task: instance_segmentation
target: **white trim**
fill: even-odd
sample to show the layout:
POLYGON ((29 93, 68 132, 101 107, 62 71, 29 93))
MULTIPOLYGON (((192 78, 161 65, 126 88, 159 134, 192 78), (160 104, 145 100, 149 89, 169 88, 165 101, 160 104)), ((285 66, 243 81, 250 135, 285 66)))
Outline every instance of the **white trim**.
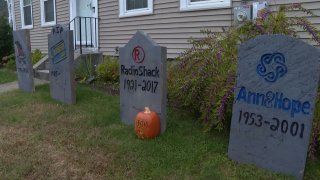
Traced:
POLYGON ((73 8, 75 8, 74 1, 77 1, 75 0, 70 0, 69 3, 69 13, 70 11, 69 19, 70 21, 73 20, 74 16, 75 18, 75 13, 74 15, 75 11, 74 13, 73 8))
MULTIPOLYGON (((96 49, 99 47, 100 47, 99 44, 99 19, 97 19, 96 26, 96 32, 94 33, 97 33, 93 35, 95 36, 94 38, 95 42, 94 45, 98 46, 93 48, 96 49)), ((93 0, 93 6, 95 6, 95 10, 94 17, 97 18, 99 17, 98 11, 99 9, 98 4, 99 6, 98 0, 93 0)))
POLYGON ((52 26, 56 25, 56 0, 53 0, 54 16, 54 20, 49 22, 45 22, 44 2, 48 0, 40 0, 41 17, 41 27, 45 27, 52 26))
POLYGON ((148 6, 147 8, 143 8, 132 10, 127 10, 126 0, 119 0, 119 16, 120 18, 125 17, 140 16, 153 14, 153 0, 147 0, 148 6))
POLYGON ((180 0, 180 11, 194 11, 199 10, 212 9, 223 8, 227 8, 231 7, 231 0, 212 0, 206 1, 192 2, 189 0, 180 0))
POLYGON ((23 6, 24 8, 23 1, 24 0, 20 0, 20 4, 21 20, 21 28, 24 29, 32 29, 33 27, 33 11, 32 4, 33 6, 32 1, 33 0, 30 0, 31 12, 31 25, 25 25, 24 16, 24 11, 23 6))
POLYGON ((15 2, 16 1, 12 0, 12 6, 11 4, 12 12, 12 24, 13 22, 12 26, 13 30, 16 30, 16 25, 15 10, 15 2))
POLYGON ((16 30, 15 14, 14 4, 14 0, 4 0, 7 2, 8 16, 9 16, 8 19, 11 26, 13 30, 16 30))

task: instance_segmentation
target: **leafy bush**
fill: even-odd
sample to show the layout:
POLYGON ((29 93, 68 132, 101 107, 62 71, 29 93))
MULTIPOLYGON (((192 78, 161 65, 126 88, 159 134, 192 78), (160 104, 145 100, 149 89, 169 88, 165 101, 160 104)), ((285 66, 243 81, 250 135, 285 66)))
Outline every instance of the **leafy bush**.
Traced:
MULTIPOLYGON (((198 116, 200 121, 204 124, 207 131, 214 129, 217 130, 227 130, 230 126, 232 112, 233 94, 235 79, 235 72, 238 54, 238 45, 246 41, 259 35, 270 34, 283 34, 295 37, 298 36, 295 27, 299 26, 309 33, 314 41, 320 44, 320 34, 314 26, 304 18, 300 17, 289 18, 286 13, 292 10, 300 10, 309 15, 315 16, 313 13, 305 9, 299 4, 292 4, 294 5, 280 7, 278 11, 274 12, 267 10, 262 11, 256 21, 246 23, 240 27, 235 27, 219 32, 212 32, 209 30, 203 30, 205 37, 199 40, 191 40, 192 48, 188 49, 179 59, 180 63, 169 70, 168 83, 169 100, 171 104, 186 108, 193 112, 198 116)), ((314 126, 318 131, 314 130, 313 135, 316 148, 313 149, 313 154, 319 149, 320 131, 320 114, 319 101, 318 103, 317 114, 314 121, 314 126)))
POLYGON ((318 93, 316 106, 315 110, 316 109, 314 116, 313 132, 311 136, 311 143, 309 149, 309 154, 313 160, 314 158, 315 160, 316 154, 320 155, 320 88, 319 86, 318 93))
POLYGON ((79 63, 76 67, 75 72, 76 79, 81 83, 83 83, 87 81, 92 78, 93 79, 95 79, 96 74, 95 71, 95 65, 94 60, 90 54, 89 56, 85 56, 85 58, 80 58, 79 63))
POLYGON ((42 52, 38 49, 37 49, 33 52, 32 53, 32 64, 36 64, 40 59, 41 61, 41 59, 43 56, 42 52))
POLYGON ((6 68, 14 71, 16 70, 16 67, 15 54, 10 54, 12 55, 7 56, 7 61, 5 65, 6 68))
POLYGON ((98 65, 96 70, 98 79, 100 81, 107 84, 111 84, 115 85, 119 84, 119 64, 118 59, 117 59, 110 57, 106 57, 102 63, 98 65))
POLYGON ((12 30, 8 23, 8 20, 4 17, 0 16, 0 59, 5 56, 9 55, 13 53, 13 43, 12 30))
MULTIPOLYGON (((3 62, 4 66, 9 69, 13 70, 17 70, 16 69, 15 54, 13 53, 6 57, 6 62, 3 62)), ((32 63, 34 64, 38 62, 43 56, 40 50, 38 49, 36 49, 32 54, 32 63)))
POLYGON ((186 52, 181 58, 181 63, 177 66, 173 67, 170 71, 168 82, 169 86, 168 87, 169 97, 171 101, 178 101, 177 103, 189 109, 195 113, 200 115, 200 119, 204 122, 209 129, 213 127, 221 130, 227 127, 228 123, 223 123, 225 117, 224 108, 223 106, 232 102, 231 89, 233 86, 237 55, 237 49, 236 47, 240 39, 236 31, 232 30, 221 33, 215 33, 208 31, 203 31, 207 36, 206 38, 199 40, 192 40, 193 47, 186 52))

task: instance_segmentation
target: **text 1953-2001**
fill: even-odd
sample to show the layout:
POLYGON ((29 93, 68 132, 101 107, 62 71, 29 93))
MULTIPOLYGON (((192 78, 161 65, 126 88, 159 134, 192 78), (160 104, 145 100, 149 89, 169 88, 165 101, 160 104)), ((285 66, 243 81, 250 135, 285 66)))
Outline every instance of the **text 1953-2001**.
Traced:
POLYGON ((264 120, 263 116, 259 114, 247 112, 242 112, 244 111, 240 110, 239 117, 239 123, 244 123, 245 125, 252 126, 260 127, 265 126, 269 126, 270 130, 273 131, 279 131, 284 134, 288 133, 293 136, 297 136, 297 135, 301 138, 303 138, 305 126, 303 123, 298 124, 300 123, 293 121, 294 122, 289 122, 286 120, 279 120, 278 118, 274 117, 269 120, 264 120))

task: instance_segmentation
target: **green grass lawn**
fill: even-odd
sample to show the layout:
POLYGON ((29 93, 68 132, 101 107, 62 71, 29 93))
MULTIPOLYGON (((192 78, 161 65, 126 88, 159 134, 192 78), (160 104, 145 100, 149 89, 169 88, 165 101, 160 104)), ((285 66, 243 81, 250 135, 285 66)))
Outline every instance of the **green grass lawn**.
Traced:
POLYGON ((16 80, 17 78, 17 74, 16 76, 15 72, 12 71, 7 69, 1 68, 0 69, 0 84, 11 82, 16 80))
MULTIPOLYGON (((81 85, 77 85, 77 104, 69 106, 58 103, 50 98, 48 85, 37 87, 36 93, 30 94, 16 91, 0 95, 0 177, 7 179, 69 179, 73 178, 90 179, 290 179, 290 177, 272 173, 258 168, 252 165, 241 165, 228 159, 227 154, 228 136, 220 133, 204 134, 200 125, 193 120, 188 114, 169 109, 168 114, 168 125, 166 133, 153 140, 144 141, 136 138, 133 127, 124 125, 120 122, 119 111, 119 97, 106 95, 105 93, 81 85)), ((315 179, 320 177, 320 161, 308 161, 305 179, 315 179)))

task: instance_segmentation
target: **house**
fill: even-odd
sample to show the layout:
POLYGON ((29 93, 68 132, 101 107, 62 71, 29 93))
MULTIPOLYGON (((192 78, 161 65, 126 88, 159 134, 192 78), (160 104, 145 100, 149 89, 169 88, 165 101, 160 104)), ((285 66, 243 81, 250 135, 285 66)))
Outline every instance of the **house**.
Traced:
MULTIPOLYGON (((61 24, 74 30, 75 44, 77 47, 81 44, 83 47, 97 49, 105 55, 117 55, 117 48, 124 46, 137 30, 142 30, 149 34, 158 44, 167 47, 168 54, 168 58, 173 58, 177 56, 190 46, 188 39, 192 38, 202 38, 201 29, 210 29, 214 31, 221 31, 221 27, 228 27, 232 26, 233 18, 233 8, 245 2, 250 3, 250 1, 232 0, 107 0, 18 0, 7 0, 11 16, 14 29, 30 29, 31 41, 32 49, 40 49, 42 52, 47 53, 47 35, 55 24, 61 24)), ((267 0, 272 8, 285 4, 294 3, 302 3, 303 7, 308 8, 320 16, 320 0, 267 0)), ((320 28, 320 18, 311 16, 307 18, 317 27, 320 28)), ((311 37, 304 32, 300 33, 301 38, 306 40, 311 37)))

